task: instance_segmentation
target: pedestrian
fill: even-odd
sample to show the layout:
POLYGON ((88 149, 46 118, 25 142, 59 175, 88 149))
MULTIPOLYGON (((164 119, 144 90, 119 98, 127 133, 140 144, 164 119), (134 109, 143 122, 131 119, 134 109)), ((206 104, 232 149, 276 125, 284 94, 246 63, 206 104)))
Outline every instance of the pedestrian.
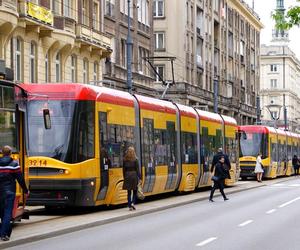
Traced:
POLYGON ((2 151, 3 157, 0 158, 0 205, 1 227, 1 241, 8 241, 11 235, 12 229, 10 222, 11 221, 16 192, 16 179, 27 196, 28 196, 29 192, 26 186, 24 178, 22 174, 21 169, 17 161, 13 160, 11 156, 12 150, 10 146, 3 146, 2 151))
POLYGON ((228 175, 225 164, 225 157, 223 156, 221 156, 218 162, 215 166, 215 171, 213 177, 212 175, 213 184, 210 195, 209 200, 210 202, 214 202, 213 197, 214 193, 216 189, 219 189, 223 197, 224 201, 228 200, 224 192, 224 182, 228 175))
POLYGON ((217 153, 213 156, 211 172, 213 172, 216 164, 220 161, 218 160, 223 156, 225 160, 225 165, 227 172, 227 177, 225 178, 229 179, 231 178, 229 172, 229 171, 231 168, 231 166, 229 158, 227 154, 223 153, 223 149, 222 148, 218 148, 217 153))
POLYGON ((256 173, 257 179, 258 182, 262 182, 262 176, 264 171, 263 169, 262 160, 261 158, 262 154, 260 153, 258 153, 256 161, 256 165, 255 168, 254 173, 256 173))
POLYGON ((297 156, 298 155, 294 155, 292 160, 292 164, 294 169, 294 175, 298 175, 299 173, 299 160, 297 156))
POLYGON ((123 189, 128 191, 127 192, 128 206, 130 211, 135 210, 136 210, 135 205, 137 198, 137 189, 138 183, 141 178, 139 169, 139 165, 137 157, 134 149, 131 145, 127 150, 127 151, 124 157, 123 166, 123 176, 124 178, 123 189))

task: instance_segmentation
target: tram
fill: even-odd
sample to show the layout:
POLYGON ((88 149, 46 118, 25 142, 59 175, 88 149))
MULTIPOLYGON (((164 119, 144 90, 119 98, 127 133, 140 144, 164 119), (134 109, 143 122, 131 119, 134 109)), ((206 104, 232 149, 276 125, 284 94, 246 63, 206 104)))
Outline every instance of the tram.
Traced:
POLYGON ((243 178, 251 177, 255 176, 254 170, 258 153, 262 153, 262 163, 264 170, 264 178, 275 178, 281 176, 291 176, 294 172, 292 165, 292 159, 293 155, 299 155, 300 151, 300 135, 291 132, 260 125, 253 125, 251 126, 239 126, 239 135, 240 171, 241 169, 240 176, 243 178))
MULTIPOLYGON (((18 160, 24 176, 25 180, 28 186, 28 169, 26 165, 25 146, 26 133, 25 130, 24 122, 26 110, 26 106, 24 101, 26 97, 26 93, 17 85, 10 81, 4 79, 5 74, 0 77, 0 150, 5 145, 10 145, 13 151, 11 156, 16 160, 18 160)), ((16 196, 14 206, 12 218, 14 221, 19 220, 22 218, 28 218, 25 208, 25 196, 21 187, 17 184, 16 192, 16 196)), ((1 157, 2 155, 1 151, 0 153, 1 157)))
POLYGON ((196 109, 168 101, 142 96, 104 87, 84 84, 71 83, 69 84, 22 84, 23 88, 36 97, 28 100, 28 107, 27 117, 29 137, 28 147, 29 163, 30 195, 28 201, 29 205, 62 206, 94 206, 127 203, 127 192, 122 189, 123 182, 122 167, 123 156, 128 146, 134 146, 136 150, 142 175, 143 188, 146 196, 175 191, 184 192, 192 191, 198 188, 211 185, 210 172, 213 154, 222 146, 231 159, 232 165, 230 172, 231 178, 226 185, 233 185, 239 177, 237 142, 237 122, 232 118, 196 109), (38 117, 45 105, 49 110, 51 117, 51 129, 45 129, 42 125, 43 121, 38 117), (101 163, 101 153, 102 149, 108 153, 111 163, 110 167, 101 163))

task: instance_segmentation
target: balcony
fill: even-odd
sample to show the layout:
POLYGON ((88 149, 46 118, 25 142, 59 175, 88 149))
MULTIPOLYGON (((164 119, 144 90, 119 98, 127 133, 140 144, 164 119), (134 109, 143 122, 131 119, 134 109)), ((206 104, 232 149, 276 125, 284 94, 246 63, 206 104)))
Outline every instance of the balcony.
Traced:
POLYGON ((44 7, 35 4, 31 2, 29 2, 23 1, 19 3, 19 14, 21 18, 25 18, 26 23, 31 25, 36 24, 41 25, 44 27, 52 27, 54 22, 52 11, 44 7))
MULTIPOLYGON (((1 26, 6 23, 12 23, 15 25, 17 25, 18 21, 17 2, 17 0, 0 0, 0 26, 1 26)), ((11 28, 8 30, 4 30, 2 26, 0 32, 3 36, 4 33, 9 33, 11 32, 11 28)), ((9 28, 8 26, 7 28, 9 28)))
POLYGON ((110 38, 106 36, 100 32, 86 26, 82 25, 77 25, 76 30, 76 39, 80 41, 84 44, 92 47, 92 49, 104 49, 111 50, 111 42, 110 38))

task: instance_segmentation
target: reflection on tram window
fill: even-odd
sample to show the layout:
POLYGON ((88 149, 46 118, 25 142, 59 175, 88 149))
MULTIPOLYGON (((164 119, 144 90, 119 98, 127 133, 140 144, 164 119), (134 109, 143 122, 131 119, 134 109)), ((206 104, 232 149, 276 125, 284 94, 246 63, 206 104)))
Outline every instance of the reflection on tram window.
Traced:
POLYGON ((267 134, 259 133, 246 133, 246 137, 242 136, 240 138, 240 157, 247 156, 252 156, 256 157, 260 152, 262 155, 262 159, 264 159, 268 157, 268 138, 267 134))

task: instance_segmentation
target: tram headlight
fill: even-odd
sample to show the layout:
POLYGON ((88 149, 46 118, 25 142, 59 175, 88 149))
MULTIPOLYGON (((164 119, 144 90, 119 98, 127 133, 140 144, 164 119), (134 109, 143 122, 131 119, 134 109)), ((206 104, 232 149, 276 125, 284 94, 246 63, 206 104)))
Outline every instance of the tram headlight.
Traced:
POLYGON ((69 174, 71 172, 69 170, 65 169, 64 172, 65 174, 69 174))
POLYGON ((90 182, 91 186, 94 186, 95 185, 94 181, 92 181, 90 182))

